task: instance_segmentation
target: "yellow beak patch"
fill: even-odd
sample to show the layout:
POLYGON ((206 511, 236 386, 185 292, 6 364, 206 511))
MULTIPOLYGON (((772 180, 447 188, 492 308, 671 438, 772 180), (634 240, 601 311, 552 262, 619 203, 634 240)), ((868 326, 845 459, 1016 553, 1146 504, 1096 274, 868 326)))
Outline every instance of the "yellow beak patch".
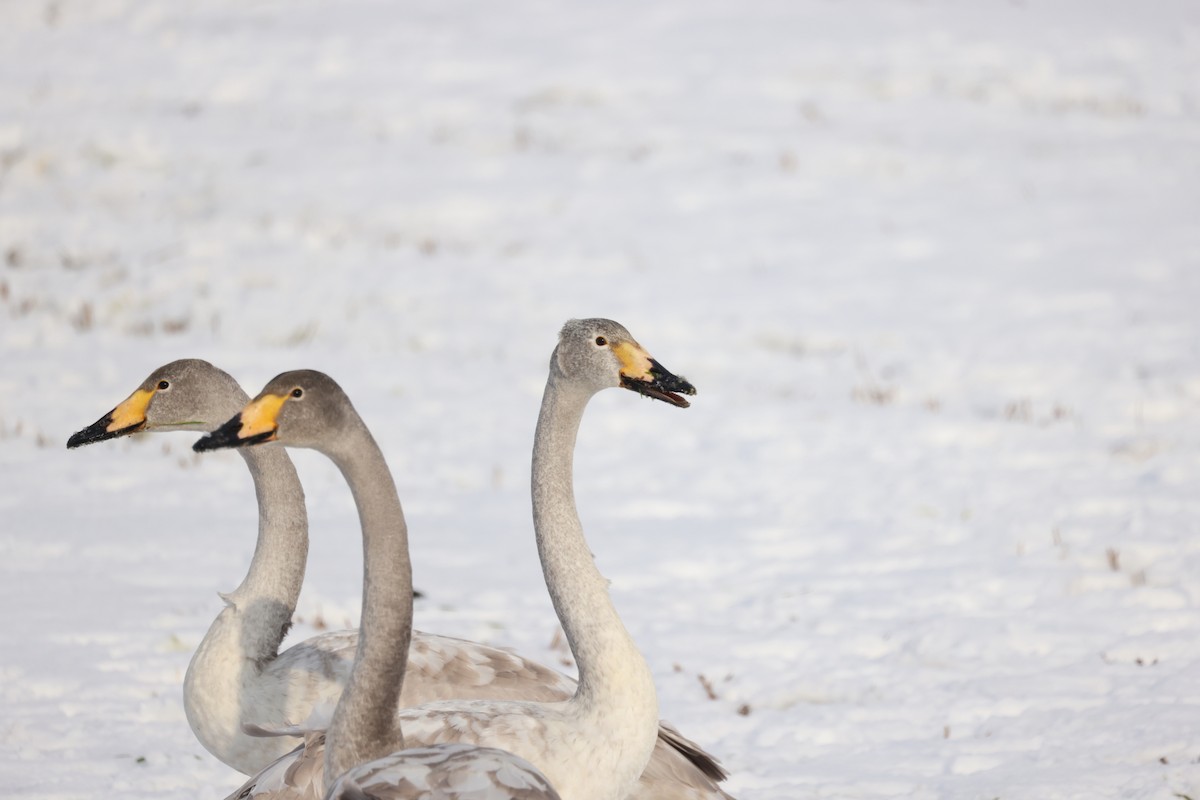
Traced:
POLYGON ((138 389, 115 408, 111 413, 112 420, 105 430, 110 433, 117 432, 145 422, 147 407, 156 390, 150 390, 138 389))
POLYGON ((620 342, 612 348, 622 365, 621 374, 629 378, 644 380, 649 378, 652 365, 650 355, 639 346, 630 342, 620 342))
POLYGON ((249 438, 263 433, 272 432, 277 428, 277 418, 279 411, 287 400, 287 396, 267 394, 253 401, 244 408, 240 415, 242 423, 238 435, 242 439, 249 438))

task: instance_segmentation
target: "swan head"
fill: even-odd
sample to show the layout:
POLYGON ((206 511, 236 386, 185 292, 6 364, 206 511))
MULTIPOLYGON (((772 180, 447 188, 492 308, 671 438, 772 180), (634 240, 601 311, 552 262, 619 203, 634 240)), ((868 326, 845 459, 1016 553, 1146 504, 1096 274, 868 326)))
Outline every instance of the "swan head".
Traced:
POLYGON ((315 370, 296 370, 283 373, 272 379, 256 397, 224 424, 194 444, 192 448, 198 452, 216 449, 247 446, 276 441, 289 446, 325 450, 334 442, 348 420, 356 417, 349 399, 339 385, 329 376, 315 370))
POLYGON ((551 362, 551 368, 564 378, 595 391, 618 386, 684 409, 691 404, 681 395, 696 395, 696 389, 687 380, 668 371, 635 340, 626 328, 615 321, 599 318, 569 320, 562 329, 551 362))
POLYGON ((206 361, 199 359, 181 359, 160 367, 150 374, 131 395, 90 426, 73 434, 68 440, 67 447, 71 448, 141 432, 182 430, 199 431, 213 431, 245 402, 246 395, 231 376, 206 361))

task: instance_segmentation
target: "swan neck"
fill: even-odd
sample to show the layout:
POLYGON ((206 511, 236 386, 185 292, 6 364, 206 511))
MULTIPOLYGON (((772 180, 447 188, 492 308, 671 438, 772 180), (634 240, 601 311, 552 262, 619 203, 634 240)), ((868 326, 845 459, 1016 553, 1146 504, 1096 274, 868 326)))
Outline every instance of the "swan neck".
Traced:
POLYGON ((602 714, 603 709, 653 706, 653 715, 658 716, 651 673, 619 617, 608 593, 608 582, 598 569, 584 536, 573 493, 573 453, 582 415, 592 393, 575 387, 552 372, 546 388, 536 430, 532 474, 532 489, 536 540, 550 596, 579 670, 579 683, 574 703, 602 714))
POLYGON ((328 732, 325 775, 327 787, 348 769, 401 748, 403 742, 395 721, 411 637, 412 613, 412 580, 405 520, 394 482, 380 448, 356 414, 351 432, 340 439, 337 449, 327 453, 341 470, 353 494, 362 527, 364 562, 363 604, 359 639, 353 671, 336 709, 328 732))
POLYGON ((290 627, 303 582, 308 550, 308 525, 303 491, 292 461, 281 446, 266 446, 239 449, 253 480, 258 506, 258 534, 253 557, 244 579, 236 589, 222 596, 227 605, 217 616, 192 656, 185 678, 184 705, 188 721, 205 747, 223 760, 240 768, 251 766, 238 761, 249 740, 241 731, 242 714, 252 705, 256 680, 275 658, 290 627))
POLYGON ((242 583, 229 596, 232 601, 241 605, 264 603, 275 605, 280 613, 286 613, 288 623, 299 599, 305 572, 308 549, 308 524, 304 493, 293 463, 283 448, 276 445, 239 449, 252 476, 258 507, 258 535, 252 559, 242 583))

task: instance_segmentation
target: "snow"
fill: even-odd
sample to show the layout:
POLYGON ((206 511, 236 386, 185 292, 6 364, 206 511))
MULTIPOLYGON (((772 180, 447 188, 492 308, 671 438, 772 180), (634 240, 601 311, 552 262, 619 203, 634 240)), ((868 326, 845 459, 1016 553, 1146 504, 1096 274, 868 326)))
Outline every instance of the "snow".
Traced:
MULTIPOLYGON (((6 797, 224 797, 241 779, 202 750, 185 722, 179 691, 191 651, 248 563, 256 516, 251 485, 236 454, 192 455, 185 433, 65 450, 66 437, 106 413, 158 365, 179 357, 207 357, 254 391, 285 368, 322 368, 344 385, 388 454, 412 530, 420 629, 487 640, 558 665, 556 626, 532 550, 527 465, 545 367, 559 325, 570 316, 613 316, 700 392, 686 412, 611 391, 593 401, 578 442, 576 484, 583 522, 622 616, 655 671, 663 715, 723 760, 738 798, 1165 798, 1200 797, 1200 224, 1200 6, 1187 2, 783 0, 449 3, 49 0, 7 4, 0 36, 0 779, 6 797)), ((297 454, 312 514, 313 554, 292 640, 357 620, 361 568, 353 504, 337 472, 314 453, 297 454)))

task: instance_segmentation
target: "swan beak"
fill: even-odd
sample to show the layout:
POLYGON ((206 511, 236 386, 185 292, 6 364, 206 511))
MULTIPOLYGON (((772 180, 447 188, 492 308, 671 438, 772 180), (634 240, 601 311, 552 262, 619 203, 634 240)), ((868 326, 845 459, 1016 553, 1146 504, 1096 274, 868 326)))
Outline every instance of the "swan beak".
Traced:
POLYGON ((114 409, 90 426, 72 435, 67 442, 68 449, 73 449, 81 446, 135 433, 143 428, 146 422, 146 413, 151 399, 155 394, 155 389, 138 389, 114 409))
POLYGON ((673 374, 652 358, 639 346, 630 342, 622 342, 613 348, 622 365, 620 373, 621 387, 682 408, 690 407, 690 403, 680 395, 696 395, 696 388, 682 377, 673 374))
POLYGON ((235 416, 215 431, 198 440, 193 446, 193 450, 200 452, 218 449, 248 446, 275 440, 278 430, 277 416, 288 397, 272 394, 265 394, 254 400, 235 416))

